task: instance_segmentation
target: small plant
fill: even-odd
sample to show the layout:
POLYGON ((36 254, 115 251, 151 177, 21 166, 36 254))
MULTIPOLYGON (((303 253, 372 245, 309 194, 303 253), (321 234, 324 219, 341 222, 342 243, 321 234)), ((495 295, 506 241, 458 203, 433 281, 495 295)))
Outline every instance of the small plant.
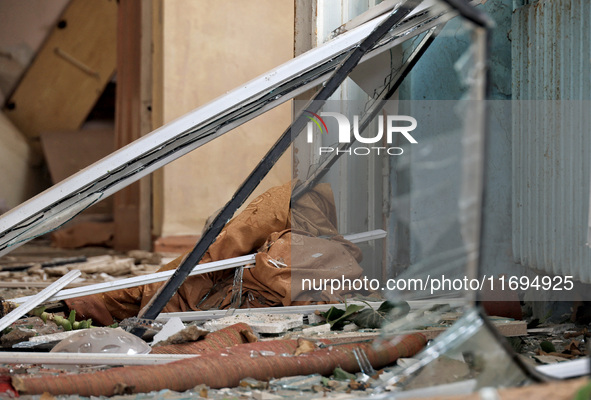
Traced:
POLYGON ((80 321, 75 321, 76 311, 72 310, 67 318, 56 314, 45 312, 45 307, 43 306, 37 308, 32 311, 32 314, 42 319, 45 324, 48 321, 52 321, 58 326, 63 328, 64 331, 68 331, 81 329, 92 328, 92 321, 91 319, 80 321))

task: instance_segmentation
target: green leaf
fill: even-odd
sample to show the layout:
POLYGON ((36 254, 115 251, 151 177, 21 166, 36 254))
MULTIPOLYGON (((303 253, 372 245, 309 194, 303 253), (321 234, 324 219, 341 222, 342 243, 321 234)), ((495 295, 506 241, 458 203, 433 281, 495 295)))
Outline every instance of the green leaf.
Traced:
POLYGON ((57 325, 62 327, 65 330, 63 331, 68 331, 72 330, 72 325, 69 320, 58 315, 55 315, 53 320, 57 325))
POLYGON ((31 311, 31 315, 32 314, 36 316, 41 317, 41 315, 45 312, 46 306, 40 306, 36 308, 35 308, 31 311))
POLYGON ((331 330, 335 330, 340 329, 344 326, 347 321, 349 321, 351 316, 356 313, 360 310, 365 306, 352 304, 347 306, 345 310, 340 309, 335 307, 331 307, 328 311, 322 314, 326 319, 326 320, 331 326, 331 330))
POLYGON ((348 381, 357 379, 355 375, 347 372, 341 368, 337 366, 333 372, 333 375, 335 380, 348 381))
POLYGON ((540 343, 540 347, 544 352, 548 353, 557 352, 553 343, 549 341, 543 341, 540 343))
POLYGON ((402 302, 394 303, 386 301, 381 304, 377 310, 375 310, 371 307, 358 313, 352 320, 356 325, 362 328, 378 329, 386 322, 390 322, 408 314, 410 307, 407 302, 402 302))

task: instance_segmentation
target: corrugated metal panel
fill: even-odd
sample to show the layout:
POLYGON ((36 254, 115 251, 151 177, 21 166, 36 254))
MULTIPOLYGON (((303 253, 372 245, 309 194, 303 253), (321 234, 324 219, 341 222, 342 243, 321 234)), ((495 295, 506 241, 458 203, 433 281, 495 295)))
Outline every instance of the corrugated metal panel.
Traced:
POLYGON ((591 283, 591 254, 587 238, 589 213, 591 137, 589 127, 589 103, 575 100, 591 100, 591 2, 587 0, 541 0, 519 8, 514 12, 511 31, 513 74, 512 81, 513 99, 522 101, 514 102, 513 125, 513 246, 515 261, 529 267, 555 274, 571 275, 584 282, 591 283))

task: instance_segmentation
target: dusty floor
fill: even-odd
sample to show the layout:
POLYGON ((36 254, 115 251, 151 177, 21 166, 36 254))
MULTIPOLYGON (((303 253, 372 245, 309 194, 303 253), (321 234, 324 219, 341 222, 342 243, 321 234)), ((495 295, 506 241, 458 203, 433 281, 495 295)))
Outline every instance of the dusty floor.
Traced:
MULTIPOLYGON (((9 299, 35 294, 72 268, 76 267, 86 271, 69 287, 108 281, 151 273, 178 255, 175 254, 156 254, 136 251, 123 254, 106 248, 94 247, 73 250, 53 249, 48 240, 38 239, 0 258, 0 298, 9 299), (130 260, 123 268, 112 269, 90 268, 95 260, 130 260)), ((383 393, 390 379, 404 367, 412 364, 413 360, 401 359, 397 364, 383 370, 372 378, 360 373, 351 376, 337 371, 330 377, 315 375, 291 377, 262 382, 247 378, 242 380, 238 388, 211 389, 201 385, 188 392, 179 393, 167 390, 146 394, 115 396, 122 399, 161 398, 165 399, 204 398, 268 399, 291 398, 356 398, 383 393)), ((589 336, 587 326, 570 323, 557 324, 540 324, 529 330, 527 335, 508 338, 511 345, 525 362, 534 365, 554 363, 585 357, 587 353, 587 343, 589 336)), ((448 364, 443 365, 434 376, 429 377, 431 386, 448 383, 454 379, 449 376, 470 377, 469 373, 462 374, 467 367, 461 362, 450 360, 448 364)), ((42 365, 5 365, 0 366, 12 374, 35 375, 51 375, 64 372, 42 365)), ((299 337, 303 329, 322 325, 324 321, 310 321, 306 318, 304 326, 300 325, 285 334, 259 335, 259 340, 271 340, 284 337, 299 337)), ((363 329, 353 326, 347 326, 341 335, 375 337, 380 330, 363 329)), ((20 321, 20 325, 44 334, 62 330, 59 328, 47 329, 33 319, 20 321)), ((74 374, 103 370, 110 367, 93 366, 70 369, 64 373, 74 374)), ((12 350, 11 345, 27 338, 18 338, 12 342, 2 342, 3 350, 12 350)), ((23 397, 47 400, 51 395, 23 396, 23 397)), ((60 396, 60 398, 80 398, 77 396, 60 396)), ((323 329, 319 328, 317 335, 322 335, 323 329)))
POLYGON ((13 250, 8 254, 0 258, 0 296, 5 299, 13 298, 35 294, 54 281, 76 265, 86 263, 96 257, 110 256, 116 259, 122 259, 133 258, 134 262, 130 268, 121 269, 115 274, 99 271, 91 273, 82 273, 81 277, 67 287, 73 287, 97 283, 151 273, 179 255, 173 253, 159 254, 137 251, 122 253, 106 247, 86 247, 78 249, 60 249, 51 246, 50 240, 44 239, 37 239, 13 250))

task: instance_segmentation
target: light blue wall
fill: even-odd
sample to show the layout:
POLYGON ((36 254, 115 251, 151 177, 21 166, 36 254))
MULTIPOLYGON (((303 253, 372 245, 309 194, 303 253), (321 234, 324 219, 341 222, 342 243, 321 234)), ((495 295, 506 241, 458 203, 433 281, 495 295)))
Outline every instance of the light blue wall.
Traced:
MULTIPOLYGON (((487 162, 488 175, 485 179, 484 240, 482 251, 482 271, 487 274, 495 274, 506 273, 519 274, 523 273, 523 268, 513 263, 511 231, 511 117, 505 102, 497 102, 491 118, 491 134, 488 147, 487 162)), ((418 63, 400 88, 400 100, 459 100, 465 91, 454 65, 468 47, 470 38, 462 28, 461 18, 456 18, 447 24, 439 36, 418 63)), ((511 100, 511 43, 509 37, 511 26, 513 0, 489 0, 481 7, 497 23, 492 38, 492 51, 490 60, 491 76, 491 99, 496 100, 511 100)), ((396 173, 398 166, 391 164, 393 196, 405 190, 402 186, 407 179, 396 173)), ((404 245, 405 237, 404 229, 395 225, 396 218, 390 218, 390 232, 396 232, 398 243, 404 245)), ((395 245, 389 249, 389 261, 395 265, 397 259, 404 258, 403 250, 395 245)), ((412 240, 405 238, 412 251, 412 240)), ((437 199, 432 199, 433 206, 438 207, 437 199)), ((412 260, 412 254, 407 256, 412 260)))
MULTIPOLYGON (((454 68, 454 64, 467 49, 470 39, 464 32, 462 28, 462 20, 458 17, 450 21, 444 28, 437 39, 413 69, 411 73, 400 88, 400 98, 407 100, 457 100, 462 96, 464 89, 454 68)), ((490 0, 480 7, 495 21, 496 27, 493 33, 492 42, 491 63, 492 99, 499 100, 511 99, 511 43, 509 37, 511 28, 512 0, 490 0)))

